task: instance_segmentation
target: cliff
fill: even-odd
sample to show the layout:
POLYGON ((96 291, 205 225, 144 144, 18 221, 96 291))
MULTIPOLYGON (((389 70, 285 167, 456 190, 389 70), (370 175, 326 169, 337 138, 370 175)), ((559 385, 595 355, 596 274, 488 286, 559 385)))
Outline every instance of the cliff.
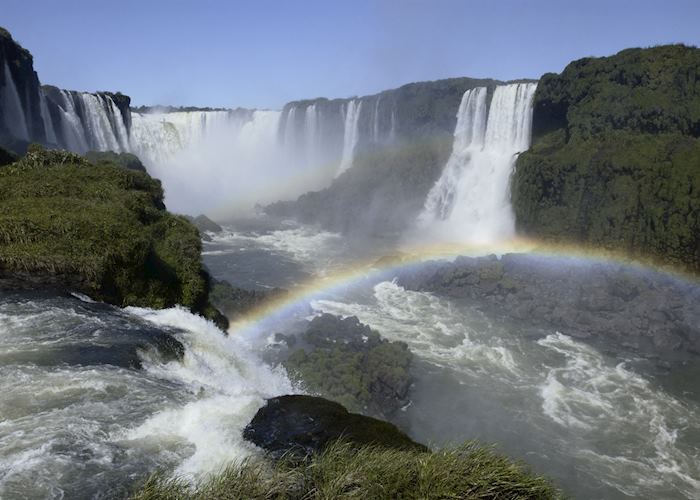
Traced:
POLYGON ((180 304, 215 321, 224 329, 228 321, 208 302, 208 276, 201 264, 201 243, 197 229, 183 217, 173 215, 165 210, 160 182, 144 173, 104 161, 94 165, 80 156, 63 151, 49 151, 33 145, 25 157, 0 169, 0 288, 50 288, 87 294, 93 298, 123 306, 132 305, 144 307, 161 308, 180 304))
POLYGON ((512 198, 519 232, 544 240, 571 242, 624 251, 700 273, 700 49, 677 44, 644 49, 628 49, 610 57, 584 59, 572 62, 561 74, 547 74, 542 77, 535 96, 533 116, 533 141, 531 149, 519 157, 512 181, 512 198))
POLYGON ((30 143, 36 142, 51 147, 58 147, 81 153, 91 150, 110 150, 127 153, 130 149, 128 134, 131 126, 130 98, 118 92, 101 92, 91 93, 63 90, 50 86, 42 86, 34 69, 32 55, 12 38, 9 32, 0 27, 0 120, 0 146, 21 154, 25 152, 30 143))
POLYGON ((46 134, 41 112, 40 86, 38 77, 33 68, 33 58, 30 52, 14 41, 12 37, 8 31, 0 27, 0 107, 3 111, 0 117, 0 144, 12 150, 23 150, 30 141, 35 140, 46 143, 46 134))

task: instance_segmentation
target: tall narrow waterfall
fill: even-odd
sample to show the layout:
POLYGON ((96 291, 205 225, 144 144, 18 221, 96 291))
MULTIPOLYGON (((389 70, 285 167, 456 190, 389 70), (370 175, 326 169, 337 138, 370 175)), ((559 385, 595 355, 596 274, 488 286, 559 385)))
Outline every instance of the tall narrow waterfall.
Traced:
POLYGON ((487 107, 487 88, 470 89, 464 94, 458 113, 452 153, 439 179, 429 193, 422 213, 419 218, 419 226, 437 239, 445 241, 484 244, 508 238, 514 235, 514 218, 510 203, 509 180, 517 155, 529 147, 531 133, 532 105, 536 84, 530 83, 496 86, 490 105, 487 107))
POLYGON ((336 176, 337 177, 350 167, 351 167, 353 162, 355 149, 359 138, 359 119, 362 107, 362 101, 354 99, 348 102, 345 113, 344 139, 342 157, 336 176))
POLYGON ((6 60, 3 68, 5 85, 0 90, 0 106, 4 115, 4 123, 8 130, 12 130, 20 139, 29 140, 30 136, 26 118, 17 88, 6 60))

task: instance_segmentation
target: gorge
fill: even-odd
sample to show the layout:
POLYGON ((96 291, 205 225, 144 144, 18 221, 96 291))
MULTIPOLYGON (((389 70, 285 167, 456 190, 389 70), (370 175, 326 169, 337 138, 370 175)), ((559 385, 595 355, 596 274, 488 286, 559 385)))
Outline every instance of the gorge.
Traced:
POLYGON ((402 485, 408 496, 435 489, 439 470, 449 470, 452 498, 479 490, 485 498, 694 498, 700 489, 700 396, 695 382, 700 371, 700 254, 700 49, 679 45, 627 50, 606 58, 585 58, 534 81, 454 78, 408 84, 367 96, 294 100, 277 109, 132 107, 130 98, 118 92, 78 92, 40 84, 29 52, 0 30, 0 393, 0 498, 106 498, 206 498, 211 484, 221 484, 229 497, 236 486, 260 483, 290 499, 323 483, 313 471, 324 470, 339 496, 351 491, 379 495, 382 480, 402 485), (357 435, 377 448, 355 452, 341 447, 290 468, 278 457, 296 446, 313 455, 330 435, 357 435), (245 459, 231 483, 211 475, 245 459), (390 429, 391 440, 373 438, 369 417, 381 429, 390 429), (374 472, 356 462, 371 456, 379 464, 374 472), (357 469, 334 476, 347 460, 357 469), (344 420, 365 422, 353 432, 344 420))

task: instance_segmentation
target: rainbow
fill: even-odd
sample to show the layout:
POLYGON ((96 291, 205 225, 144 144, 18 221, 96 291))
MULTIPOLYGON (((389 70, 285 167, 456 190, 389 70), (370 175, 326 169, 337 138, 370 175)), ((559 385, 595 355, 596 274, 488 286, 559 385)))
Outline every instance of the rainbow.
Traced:
POLYGON ((269 321, 286 317, 318 298, 326 297, 354 285, 364 280, 386 278, 393 272, 404 271, 430 261, 451 261, 460 256, 476 257, 494 254, 501 255, 516 253, 550 258, 569 259, 580 262, 616 264, 639 270, 652 270, 692 284, 700 284, 700 276, 650 259, 636 258, 622 252, 582 246, 554 244, 522 238, 518 238, 495 245, 483 246, 479 245, 447 244, 428 246, 416 246, 398 251, 394 254, 370 261, 357 262, 340 271, 313 279, 291 290, 287 293, 271 299, 241 317, 234 320, 228 330, 230 334, 238 334, 262 327, 269 321))

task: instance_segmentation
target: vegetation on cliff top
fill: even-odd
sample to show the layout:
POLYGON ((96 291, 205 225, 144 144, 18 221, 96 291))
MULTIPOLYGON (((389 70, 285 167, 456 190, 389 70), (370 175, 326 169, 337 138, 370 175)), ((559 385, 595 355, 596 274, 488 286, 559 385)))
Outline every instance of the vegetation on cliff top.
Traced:
POLYGON ((225 319, 208 303, 208 277, 201 265, 201 244, 197 230, 184 218, 165 211, 161 183, 144 173, 107 163, 92 165, 83 157, 63 151, 46 150, 34 145, 29 152, 17 162, 0 168, 0 280, 6 285, 56 286, 85 293, 94 298, 122 306, 131 305, 159 308, 181 304, 212 319, 225 327, 225 319))
POLYGON ((619 250, 700 272, 700 49, 678 45, 641 49, 629 49, 610 57, 584 59, 571 63, 561 75, 547 74, 541 79, 535 96, 533 120, 533 143, 531 149, 519 157, 512 182, 512 197, 519 230, 528 235, 558 241, 570 241, 619 250))
POLYGON ((307 461, 282 460, 274 463, 262 458, 251 458, 231 465, 218 474, 207 477, 192 489, 186 480, 157 475, 150 478, 132 498, 136 500, 193 499, 372 499, 417 499, 440 498, 481 499, 551 499, 562 497, 546 479, 529 472, 525 467, 474 443, 430 453, 410 450, 397 450, 371 446, 357 448, 338 441, 307 461))

